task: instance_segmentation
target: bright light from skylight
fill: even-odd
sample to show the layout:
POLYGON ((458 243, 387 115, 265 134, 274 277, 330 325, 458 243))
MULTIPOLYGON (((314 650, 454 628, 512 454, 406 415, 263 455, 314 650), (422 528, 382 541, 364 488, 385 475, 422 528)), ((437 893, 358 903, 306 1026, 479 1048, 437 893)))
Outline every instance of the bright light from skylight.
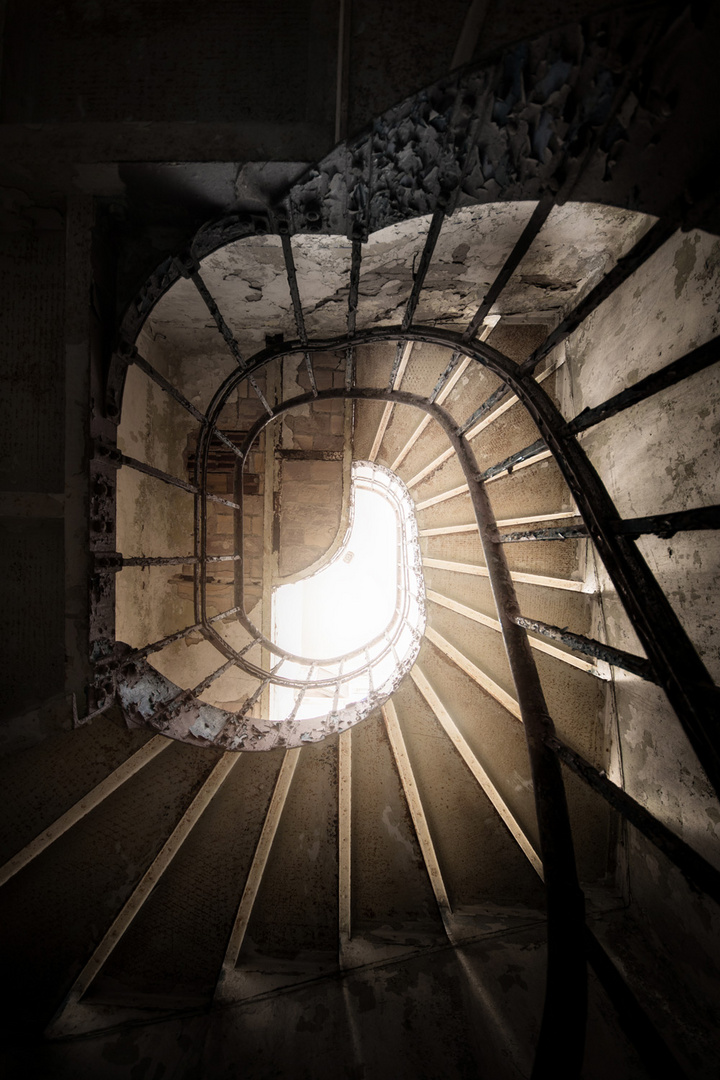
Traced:
POLYGON ((362 647, 384 630, 392 617, 396 602, 398 523, 391 504, 378 491, 358 489, 355 494, 354 520, 348 542, 339 558, 313 576, 277 589, 274 598, 275 642, 284 649, 300 655, 328 658, 338 656, 362 647))
MULTIPOLYGON (((273 642, 292 654, 318 660, 311 678, 339 679, 335 686, 306 688, 295 715, 297 719, 321 715, 381 692, 398 675, 398 667, 416 648, 425 625, 417 534, 412 503, 403 483, 386 469, 366 463, 353 464, 353 516, 349 536, 330 564, 310 577, 276 588, 273 597, 273 642), (338 658, 347 657, 340 667, 338 658)), ((299 690, 274 684, 271 688, 270 716, 277 721, 291 714, 299 690)), ((286 660, 281 672, 285 677, 306 679, 308 669, 286 660)))

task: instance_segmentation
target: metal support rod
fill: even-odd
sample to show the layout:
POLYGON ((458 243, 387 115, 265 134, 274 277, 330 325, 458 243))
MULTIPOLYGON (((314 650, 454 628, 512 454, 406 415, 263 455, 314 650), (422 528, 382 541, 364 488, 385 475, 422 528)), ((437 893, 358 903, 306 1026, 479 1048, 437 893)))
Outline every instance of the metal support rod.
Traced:
MULTIPOLYGON (((410 296, 407 302, 402 322, 402 329, 407 330, 412 322, 419 302, 420 296, 445 216, 445 207, 439 207, 434 212, 430 222, 418 268, 413 274, 413 284, 410 296)), ((403 342, 398 342, 396 353, 388 384, 390 390, 395 389, 398 371, 403 357, 403 342)))
POLYGON ((521 531, 510 533, 499 534, 498 542, 504 543, 515 543, 527 541, 558 541, 587 538, 589 534, 584 525, 569 525, 564 527, 558 527, 521 531))
MULTIPOLYGON (((426 589, 426 595, 428 600, 446 608, 472 621, 501 633, 501 626, 499 621, 431 589, 426 589)), ((538 638, 529 638, 530 646, 578 669, 599 676, 597 666, 589 661, 581 660, 569 652, 557 648, 538 638)))
POLYGON ((245 363, 237 341, 224 319, 215 300, 210 293, 201 276, 199 270, 195 270, 189 275, 213 318, 219 331, 229 348, 238 366, 244 367, 245 363))
POLYGON ((243 461, 243 457, 239 448, 218 428, 214 427, 212 430, 212 435, 220 441, 223 445, 234 453, 236 457, 243 461))
MULTIPOLYGON (((356 330, 357 313, 359 298, 359 288, 362 254, 362 241, 355 237, 352 241, 347 323, 348 337, 352 337, 356 330)), ((354 347, 349 345, 346 349, 346 377, 345 381, 346 389, 350 389, 354 385, 355 375, 355 362, 354 347)))
MULTIPOLYGON (((214 299, 207 288, 200 274, 196 262, 190 267, 179 260, 175 260, 182 274, 192 280, 213 318, 220 333, 228 346, 238 367, 243 371, 247 365, 242 355, 237 341, 224 319, 214 299)), ((254 376, 250 375, 248 380, 253 390, 267 413, 272 409, 260 389, 254 376)))
POLYGON ((550 639, 560 642, 577 651, 628 671, 648 681, 658 682, 649 660, 613 647, 599 641, 538 620, 529 619, 517 614, 512 618, 516 625, 550 639))
POLYGON ((198 488, 194 485, 173 476, 163 471, 124 454, 119 454, 119 464, 123 465, 160 480, 168 485, 176 487, 186 491, 191 494, 196 495, 199 493, 198 488))
POLYGON ((559 760, 596 792, 659 849, 683 874, 690 884, 701 890, 720 904, 720 872, 644 807, 556 736, 547 737, 546 744, 557 756, 559 760))
POLYGON ((713 530, 720 528, 720 504, 707 507, 697 508, 672 513, 627 519, 622 519, 615 524, 615 530, 618 534, 633 535, 653 534, 665 539, 671 538, 676 532, 687 531, 713 530))
MULTIPOLYGON (((293 254, 291 238, 288 233, 281 233, 281 239, 286 271, 293 308, 296 327, 299 341, 303 345, 307 345, 307 337, 293 254)), ((310 352, 305 351, 304 356, 309 378, 312 395, 317 397, 317 387, 310 352)))
POLYGON ((132 362, 163 390, 166 392, 201 424, 205 423, 206 417, 175 387, 140 354, 137 349, 133 348, 130 355, 132 362))
POLYGON ((461 359, 461 354, 455 350, 452 354, 449 362, 437 381, 435 386, 429 397, 431 403, 435 402, 438 398, 448 380, 452 375, 461 359))
POLYGON ((122 557, 121 564, 115 568, 119 570, 128 567, 143 567, 181 565, 190 565, 196 563, 199 559, 194 555, 187 555, 185 556, 159 557, 138 556, 134 557, 122 557))
POLYGON ((482 481, 487 481, 503 473, 510 474, 515 466, 531 458, 535 458, 547 448, 543 439, 538 439, 534 443, 515 453, 495 465, 488 468, 481 475, 482 481))
MULTIPOLYGON (((139 556, 122 558, 122 567, 142 567, 176 565, 193 565, 199 561, 197 556, 192 555, 184 556, 160 557, 139 556)), ((224 562, 241 561, 243 556, 237 555, 213 556, 206 556, 205 562, 224 562)))
POLYGON ((545 223, 554 205, 555 199, 553 194, 547 193, 538 202, 516 243, 504 263, 463 335, 463 340, 470 340, 475 336, 484 319, 488 314, 545 223))
MULTIPOLYGON (((496 523, 498 528, 522 524, 527 524, 540 521, 564 520, 580 516, 574 511, 562 511, 557 513, 529 515, 499 520, 496 523)), ((473 522, 459 525, 452 525, 428 529, 420 530, 418 536, 432 536, 456 533, 477 532, 477 524, 473 522)))
POLYGON ((438 207, 433 213, 428 229, 418 268, 413 274, 413 286, 405 310, 402 322, 403 329, 407 329, 412 324, 433 254, 445 217, 445 207, 438 207))
POLYGON ((678 228, 687 207, 683 197, 641 237, 627 254, 618 259, 616 264, 558 325, 521 365, 522 374, 532 373, 543 358, 568 337, 610 296, 663 246, 678 228))
POLYGON ((398 342, 397 344, 395 357, 392 366, 388 383, 388 388, 392 390, 395 386, 396 377, 399 370, 402 359, 404 348, 406 343, 398 342))
POLYGON ((462 425, 460 429, 461 433, 464 434, 486 415, 510 393, 509 389, 506 384, 502 384, 480 405, 462 425))
POLYGON ((135 660, 140 659, 159 651, 171 644, 184 638, 195 632, 202 633, 202 624, 195 623, 154 642, 148 644, 143 647, 133 650, 128 654, 120 659, 122 663, 129 663, 135 660))
POLYGON ((348 314, 347 318, 348 336, 351 337, 355 334, 358 304, 359 300, 359 289, 362 255, 362 240, 355 238, 352 242, 348 305, 348 314))
MULTIPOLYGON (((204 624, 197 622, 143 647, 134 650, 121 658, 121 663, 126 663, 143 658, 166 647, 171 644, 186 637, 195 632, 202 633, 204 624)), ((208 623, 213 623, 237 613, 238 607, 232 607, 208 619, 208 623)), ((115 662, 115 657, 108 657, 105 662, 115 662)), ((99 666, 103 661, 98 661, 99 666)))
MULTIPOLYGON (((494 515, 483 482, 469 483, 471 497, 526 734, 533 784, 547 897, 548 949, 546 995, 541 1028, 532 1076, 537 1079, 550 1075, 579 1076, 583 1059, 587 1002, 587 979, 583 942, 585 928, 584 899, 578 883, 572 836, 562 775, 557 759, 547 746, 546 740, 554 735, 554 726, 549 714, 527 634, 513 619, 520 613, 503 546, 496 543, 497 531, 494 515)), ((465 440, 458 437, 456 451, 466 476, 477 475, 474 456, 465 440)))
POLYGON ((640 380, 597 406, 585 408, 572 420, 568 422, 565 428, 566 434, 577 434, 669 387, 676 385, 685 379, 709 367, 720 359, 720 337, 715 337, 682 357, 640 380))
POLYGON ((306 368, 308 375, 311 390, 314 396, 317 396, 317 386, 314 369, 310 352, 305 352, 304 357, 306 368))
POLYGON ((214 502, 223 505, 227 506, 232 509, 240 511, 242 510, 242 506, 236 502, 208 492, 206 491, 204 496, 206 501, 214 502))
POLYGON ((263 406, 263 407, 268 414, 272 414, 272 408, 259 386, 253 375, 248 380, 253 390, 263 406))

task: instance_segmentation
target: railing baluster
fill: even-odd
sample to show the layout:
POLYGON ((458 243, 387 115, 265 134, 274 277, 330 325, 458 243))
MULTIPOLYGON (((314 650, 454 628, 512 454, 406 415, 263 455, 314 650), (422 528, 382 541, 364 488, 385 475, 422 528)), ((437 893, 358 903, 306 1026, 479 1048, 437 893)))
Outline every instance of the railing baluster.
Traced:
POLYGON ((539 200, 520 236, 504 263, 463 335, 463 340, 471 340, 476 334, 480 326, 503 290, 545 223, 555 203, 555 196, 549 192, 539 200))
POLYGON ((622 668, 648 681, 654 682, 658 681, 652 666, 647 659, 616 648, 599 641, 538 620, 528 619, 518 614, 512 616, 515 624, 549 639, 557 641, 584 654, 604 661, 613 666, 622 668))
POLYGON ((676 532, 689 531, 712 530, 720 528, 720 504, 707 507, 697 508, 657 515, 619 520, 614 523, 615 531, 619 534, 632 536, 637 535, 652 534, 664 538, 671 538, 676 532))
POLYGON ((684 196, 641 237, 627 254, 619 259, 615 265, 558 325, 521 365, 521 372, 525 375, 533 372, 542 359, 566 339, 607 299, 628 279, 652 257, 676 231, 687 208, 684 196))
POLYGON ((499 534, 497 541, 504 544, 531 541, 559 541, 588 538, 589 532, 584 525, 569 525, 564 527, 560 526, 551 528, 521 531, 511 533, 499 534))
POLYGON ((577 434, 669 387, 676 385, 685 379, 709 367, 720 359, 720 336, 715 338, 693 350, 680 359, 669 364, 615 395, 603 403, 592 408, 586 408, 565 426, 565 434, 577 434))
POLYGON ((144 358, 134 346, 128 352, 128 360, 141 370, 162 389, 166 392, 201 424, 206 423, 206 417, 173 385, 144 358))
POLYGON ((198 490, 196 486, 169 474, 163 471, 124 454, 119 454, 119 463, 132 469, 158 479, 167 484, 178 488, 194 495, 198 495, 198 490))
MULTIPOLYGON (((348 338, 355 335, 359 297, 359 288, 362 254, 362 243, 360 239, 354 237, 352 244, 347 323, 348 338)), ((355 373, 355 353, 353 345, 346 348, 346 389, 350 389, 354 385, 355 373)))
MULTIPOLYGON (((286 270, 298 337, 301 345, 306 346, 308 341, 301 300, 298 287, 297 276, 292 249, 292 242, 288 233, 281 233, 281 239, 286 270)), ((304 357, 313 396, 317 396, 317 386, 310 352, 305 350, 304 357)))
MULTIPOLYGON (((427 589, 426 594, 428 600, 446 608, 478 624, 492 629, 497 632, 501 632, 501 626, 499 621, 431 589, 427 589)), ((531 647, 597 677, 601 677, 596 665, 579 659, 572 654, 550 645, 541 639, 529 638, 531 647)))
MULTIPOLYGON (((236 363, 241 370, 245 370, 246 362, 243 357, 237 340, 225 321, 216 302, 209 291, 199 271, 199 266, 196 260, 191 258, 185 261, 175 260, 183 276, 192 280, 216 324, 217 328, 231 352, 236 363)), ((270 407, 258 385, 254 375, 248 375, 248 381, 267 412, 271 411, 270 407)))
POLYGON ((238 366, 242 368, 246 366, 239 347, 237 340, 225 321, 216 302, 209 291, 200 273, 198 267, 190 272, 184 271, 185 277, 189 276, 199 293, 215 322, 218 330, 229 348, 238 366))
POLYGON ((579 1075, 583 1058, 587 1004, 587 981, 583 942, 585 930, 584 899, 578 883, 572 836, 562 775, 558 761, 544 743, 554 730, 526 631, 514 623, 513 616, 518 610, 517 598, 502 545, 493 543, 489 538, 496 533, 496 522, 484 484, 477 479, 477 465, 468 443, 461 437, 449 435, 455 443, 459 461, 468 480, 470 492, 488 572, 527 739, 546 887, 548 931, 548 951, 546 995, 533 1075, 537 1077, 554 1074, 579 1075))
MULTIPOLYGON (((445 216, 445 208, 437 208, 434 212, 429 225, 418 269, 413 275, 413 286, 405 310, 402 322, 402 331, 407 330, 411 325, 419 302, 420 296, 445 216)), ((388 386, 390 390, 395 389, 398 371, 402 362, 404 344, 401 340, 397 346, 395 359, 391 371, 388 386)))
POLYGON ((546 745, 557 755, 558 759, 602 797, 628 821, 644 835, 678 867, 690 883, 698 887, 715 901, 720 904, 720 872, 644 807, 573 750, 554 734, 546 739, 546 745))
POLYGON ((538 439, 532 444, 508 457, 502 461, 484 471, 481 475, 483 482, 496 478, 505 473, 511 474, 514 468, 522 463, 527 464, 540 460, 550 455, 543 439, 538 439))

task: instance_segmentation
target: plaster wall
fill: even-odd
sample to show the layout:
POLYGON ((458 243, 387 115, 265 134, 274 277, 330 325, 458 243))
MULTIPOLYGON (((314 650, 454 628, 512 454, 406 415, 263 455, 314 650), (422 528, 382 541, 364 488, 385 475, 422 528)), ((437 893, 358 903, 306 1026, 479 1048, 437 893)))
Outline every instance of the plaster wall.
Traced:
MULTIPOLYGON (((592 316, 569 341, 563 388, 564 413, 569 417, 604 400, 712 338, 718 331, 717 295, 720 284, 720 243, 710 235, 694 231, 676 234, 592 316)), ((720 492, 717 459, 720 431, 720 377, 714 366, 596 426, 582 438, 584 447, 623 516, 670 512, 717 503, 720 492)), ((720 807, 677 719, 660 689, 616 669, 608 702, 608 735, 613 745, 609 775, 716 866, 720 864, 720 807)), ((642 838, 629 827, 624 843, 628 875, 621 883, 641 913, 660 953, 666 952, 700 992, 698 1017, 716 1008, 718 916, 715 906, 688 889, 681 876, 642 838)), ((714 598, 720 578, 720 547, 714 532, 689 532, 664 540, 648 535, 638 544, 715 681, 720 673, 720 619, 714 598)), ((598 601, 596 632, 610 643, 635 652, 642 652, 607 574, 597 561, 598 601)))
MULTIPOLYGON (((124 466, 118 473, 117 496, 117 549, 125 556, 159 556, 181 554, 191 550, 193 530, 193 500, 191 495, 124 466)), ((122 452, 181 478, 184 474, 182 442, 178 442, 173 422, 180 408, 138 368, 131 366, 128 371, 123 404, 123 417, 118 434, 118 445, 122 452)), ((157 639, 192 622, 192 607, 170 583, 176 567, 127 567, 117 575, 116 631, 118 639, 136 647, 157 639)), ((161 348, 144 333, 138 347, 161 373, 168 375, 169 363, 161 348)))

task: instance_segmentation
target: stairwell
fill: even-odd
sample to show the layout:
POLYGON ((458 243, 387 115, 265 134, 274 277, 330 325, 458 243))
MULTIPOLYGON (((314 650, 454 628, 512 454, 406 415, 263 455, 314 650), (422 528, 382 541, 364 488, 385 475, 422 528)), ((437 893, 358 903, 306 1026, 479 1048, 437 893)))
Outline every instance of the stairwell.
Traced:
MULTIPOLYGON (((149 1075, 163 1061, 172 1075, 337 1077, 529 1077, 541 1021, 546 961, 543 865, 525 732, 465 473, 443 430, 410 403, 359 398, 299 406, 303 423, 270 424, 232 485, 225 464, 210 465, 208 492, 231 502, 245 490, 243 538, 235 509, 214 503, 209 555, 245 558, 221 564, 207 610, 214 619, 238 600, 229 568, 243 568, 246 609, 268 637, 271 585, 317 568, 339 549, 347 524, 350 460, 377 462, 400 475, 415 502, 428 620, 416 662, 394 692, 358 724, 304 745, 240 753, 197 726, 206 706, 262 726, 269 708, 263 682, 231 665, 216 678, 218 651, 192 626, 194 563, 162 560, 192 553, 192 494, 124 461, 118 476, 116 634, 132 651, 180 634, 145 660, 176 690, 191 690, 194 727, 158 735, 166 684, 159 679, 156 699, 101 711, 91 722, 32 747, 5 765, 3 779, 15 820, 5 839, 7 864, 0 902, 16 1003, 32 998, 52 1040, 45 1054, 55 1076, 149 1075), (299 557, 292 506, 305 505, 302 487, 324 489, 312 502, 315 536, 324 531, 326 552, 303 541, 299 557)), ((587 536, 570 490, 523 403, 508 395, 477 418, 476 411, 502 384, 488 368, 429 341, 390 341, 292 355, 270 362, 226 404, 218 422, 236 445, 265 410, 309 391, 388 390, 436 401, 465 432, 485 481, 522 616, 533 623, 529 638, 550 715, 561 740, 590 765, 622 786, 623 753, 639 753, 618 699, 636 703, 655 686, 639 678, 643 654, 587 536)), ((568 769, 564 779, 588 923, 680 1060, 693 1060, 679 988, 671 986, 672 947, 660 954, 634 895, 647 891, 647 848, 598 794, 568 769)), ((549 222, 543 256, 550 292, 530 264, 498 312, 486 317, 478 337, 520 366, 652 223, 600 208, 576 209, 575 228, 604 227, 607 243, 579 256, 572 276, 564 265, 570 210, 562 209, 556 233, 549 222), (538 309, 538 290, 552 302, 538 309)), ((186 279, 160 303, 139 342, 141 359, 203 413, 233 358, 221 359, 216 332, 186 279)), ((188 483, 188 411, 136 364, 130 368, 118 444, 123 455, 188 483)), ((533 376, 569 420, 584 404, 608 397, 594 388, 611 328, 601 325, 548 351, 533 376)), ((374 327, 399 322, 428 220, 369 249, 373 280, 356 313, 374 327)), ((594 973, 582 1077, 653 1075, 594 973)), ((458 279, 476 269, 489 221, 493 238, 484 276, 498 271, 533 209, 514 203, 504 216, 463 211, 446 225, 448 252, 470 236, 468 251, 450 256, 458 279)), ((299 237, 296 257, 301 297, 304 262, 326 258, 326 315, 306 316, 312 338, 342 332, 347 309, 348 244, 335 264, 327 237, 319 247, 299 237)), ((710 338, 713 322, 687 278, 676 296, 674 357, 710 338)), ((258 346, 269 329, 293 334, 292 287, 280 301, 265 278, 267 327, 257 309, 250 339, 258 346)), ((201 268, 238 341, 244 329, 224 289, 220 255, 201 268)), ((632 318, 634 287, 647 297, 661 276, 652 265, 624 284, 614 319, 632 318)), ((630 490, 632 457, 621 481, 612 441, 599 446, 594 460, 621 492, 630 490)), ((449 278, 419 307, 418 326, 441 326, 449 278)), ((715 498, 708 472, 682 507, 667 497, 660 509, 683 510, 715 498)), ((623 387, 657 367, 657 352, 642 353, 642 326, 631 345, 638 368, 623 387)), ((235 649, 252 645, 252 637, 229 618, 218 623, 235 649)), ((473 293, 446 323, 462 327, 481 297, 473 293)), ((710 1075, 715 1052, 707 1034, 701 1036, 703 1075, 710 1075)), ((259 278, 281 247, 261 240, 259 278)), ((694 277, 706 275, 713 239, 695 233, 705 251, 694 277)), ((711 836, 697 828, 692 843, 716 860, 711 836)), ((672 266, 684 242, 678 235, 658 257, 672 266)), ((623 515, 658 512, 630 495, 623 515)), ((715 376, 705 371, 692 399, 711 393, 715 376)), ((697 798, 711 806, 706 782, 694 765, 697 798)), ((670 589, 681 590, 677 563, 664 566, 670 589)), ((268 667, 268 648, 256 643, 246 653, 268 667)), ((712 1001, 684 1006, 707 1010, 699 1026, 711 1028, 712 1001)), ((659 928, 672 910, 672 899, 656 914, 659 928)), ((715 917, 697 900, 696 920, 715 917)))

